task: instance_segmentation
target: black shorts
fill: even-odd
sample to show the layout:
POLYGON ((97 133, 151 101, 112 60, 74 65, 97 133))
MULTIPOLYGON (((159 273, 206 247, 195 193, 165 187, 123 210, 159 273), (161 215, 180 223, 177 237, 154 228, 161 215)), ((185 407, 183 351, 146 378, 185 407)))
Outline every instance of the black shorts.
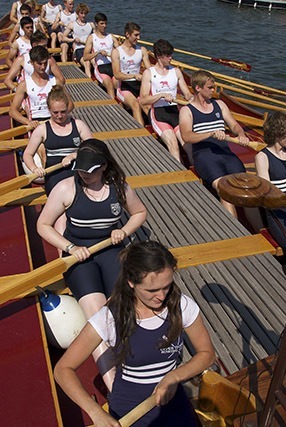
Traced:
POLYGON ((215 180, 219 178, 229 174, 240 173, 245 172, 245 167, 241 161, 231 150, 227 148, 219 150, 220 149, 213 149, 209 148, 193 153, 194 166, 199 175, 206 183, 211 185, 215 180))
POLYGON ((140 93, 141 82, 134 80, 131 81, 123 81, 122 80, 120 89, 123 91, 128 91, 132 93, 136 98, 138 98, 140 93))
POLYGON ((176 105, 172 105, 174 106, 166 106, 154 108, 154 113, 156 120, 156 121, 160 122, 167 123, 175 129, 179 124, 179 113, 178 109, 176 105))
POLYGON ((78 48, 80 49, 76 49, 74 53, 74 56, 77 62, 81 62, 80 61, 83 57, 84 52, 84 48, 78 48))
POLYGON ((111 63, 107 64, 102 64, 97 66, 99 67, 97 67, 100 74, 104 74, 110 76, 112 79, 113 75, 113 72, 111 63))

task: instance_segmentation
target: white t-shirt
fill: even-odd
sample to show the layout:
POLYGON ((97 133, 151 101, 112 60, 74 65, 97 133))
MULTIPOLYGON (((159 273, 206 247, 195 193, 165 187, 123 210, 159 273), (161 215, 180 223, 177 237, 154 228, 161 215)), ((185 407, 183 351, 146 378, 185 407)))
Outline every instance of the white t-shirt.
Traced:
MULTIPOLYGON (((108 343, 109 345, 114 346, 116 342, 116 332, 114 318, 111 312, 108 307, 104 306, 88 320, 88 321, 98 333, 104 342, 108 343)), ((197 304, 189 297, 183 294, 182 293, 181 299, 182 321, 183 330, 184 329, 190 326, 196 319, 199 313, 199 308, 197 304)), ((143 319, 137 319, 137 324, 141 327, 146 329, 153 330, 159 328, 163 323, 167 316, 168 310, 166 307, 160 314, 160 317, 155 315, 149 318, 143 319)))

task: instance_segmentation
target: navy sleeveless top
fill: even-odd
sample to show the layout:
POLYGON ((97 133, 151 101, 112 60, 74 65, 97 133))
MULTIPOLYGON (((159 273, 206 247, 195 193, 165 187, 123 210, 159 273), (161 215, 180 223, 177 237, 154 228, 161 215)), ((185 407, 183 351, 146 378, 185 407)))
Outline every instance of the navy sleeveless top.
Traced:
POLYGON ((79 182, 75 177, 76 194, 73 202, 69 208, 65 211, 67 219, 66 228, 64 235, 67 239, 78 245, 90 246, 106 238, 110 237, 111 231, 118 228, 118 223, 122 214, 122 208, 119 202, 114 184, 109 185, 109 195, 107 199, 102 201, 94 201, 88 198, 79 182))
POLYGON ((279 159, 279 158, 274 155, 271 151, 266 148, 265 148, 261 151, 267 156, 269 164, 269 172, 270 182, 276 186, 277 188, 286 193, 286 160, 279 159))
MULTIPOLYGON (((199 133, 203 133, 212 131, 219 130, 225 131, 224 121, 221 109, 217 102, 215 100, 211 100, 213 107, 213 111, 210 113, 205 113, 198 110, 197 108, 190 104, 187 105, 191 111, 193 118, 193 132, 199 133)), ((198 143, 192 144, 193 155, 194 154, 207 149, 210 149, 215 152, 219 153, 229 151, 228 145, 226 141, 219 141, 216 139, 211 137, 198 143)))
MULTIPOLYGON (((143 328, 138 324, 134 333, 128 340, 130 350, 123 365, 117 368, 116 374, 109 402, 111 415, 117 418, 121 417, 152 394, 155 387, 166 374, 176 368, 180 362, 183 346, 183 339, 181 333, 175 341, 166 348, 160 348, 161 341, 165 339, 169 328, 169 322, 167 318, 161 326, 153 330, 143 328)), ((177 390, 172 400, 166 405, 154 408, 138 421, 134 425, 134 427, 145 427, 149 426, 158 427, 169 427, 177 425, 181 427, 192 427, 197 426, 196 418, 192 407, 182 385, 178 384, 177 390)))
POLYGON ((51 125, 49 121, 46 122, 46 139, 44 143, 46 151, 47 157, 47 167, 61 162, 64 157, 72 153, 76 152, 81 142, 80 134, 76 126, 75 118, 71 118, 72 130, 70 134, 65 136, 60 136, 55 134, 52 129, 51 125))

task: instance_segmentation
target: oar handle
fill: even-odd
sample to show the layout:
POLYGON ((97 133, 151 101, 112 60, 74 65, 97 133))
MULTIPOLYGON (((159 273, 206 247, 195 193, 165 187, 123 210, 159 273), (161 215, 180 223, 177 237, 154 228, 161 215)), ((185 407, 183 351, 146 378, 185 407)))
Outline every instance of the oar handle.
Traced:
MULTIPOLYGON (((266 144, 262 142, 256 141, 249 141, 249 142, 248 146, 256 151, 260 151, 262 149, 266 147, 266 144)), ((239 140, 236 136, 236 138, 231 137, 227 135, 226 136, 226 140, 233 143, 237 144, 241 144, 239 142, 239 140)))
POLYGON ((153 408, 156 406, 156 399, 155 394, 149 397, 123 417, 119 420, 121 427, 128 427, 132 425, 143 416, 153 408))
MULTIPOLYGON (((112 244, 112 239, 110 238, 108 238, 88 248, 89 252, 92 254, 93 254, 100 251, 100 250, 104 249, 112 244)), ((70 255, 70 256, 62 258, 62 259, 66 265, 67 269, 78 262, 77 258, 73 255, 70 255)))
MULTIPOLYGON (((60 169, 63 168, 63 164, 62 163, 58 163, 45 169, 45 174, 48 174, 60 169)), ((36 173, 32 173, 28 175, 28 177, 30 181, 31 182, 38 178, 39 177, 36 173)))
POLYGON ((183 106, 190 104, 188 103, 190 102, 184 99, 178 98, 176 98, 172 101, 180 105, 184 105, 183 106))

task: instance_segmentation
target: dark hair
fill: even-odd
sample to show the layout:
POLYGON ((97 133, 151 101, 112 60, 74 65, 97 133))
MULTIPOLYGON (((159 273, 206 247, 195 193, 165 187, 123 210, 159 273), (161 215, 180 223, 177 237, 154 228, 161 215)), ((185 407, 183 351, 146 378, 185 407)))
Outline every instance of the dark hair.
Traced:
POLYGON ((193 90, 196 92, 196 86, 198 86, 202 89, 208 80, 215 82, 215 78, 214 77, 210 72, 203 70, 200 69, 192 73, 191 79, 192 83, 191 82, 193 90))
MULTIPOLYGON (((136 314, 134 290, 130 287, 129 282, 136 286, 141 283, 148 274, 153 272, 158 273, 162 272, 166 268, 175 269, 177 264, 176 260, 170 251, 160 243, 155 241, 146 241, 144 242, 134 243, 120 253, 121 266, 121 270, 114 289, 111 296, 106 305, 110 308, 115 320, 117 338, 115 348, 117 363, 119 364, 123 362, 129 350, 128 339, 134 332, 137 326, 136 319, 136 314)), ((180 335, 182 328, 182 320, 180 304, 181 291, 174 281, 163 304, 168 308, 168 320, 170 324, 166 341, 157 343, 161 347, 167 347, 171 343, 180 335)))
POLYGON ((135 31, 140 31, 141 29, 141 28, 137 23, 131 22, 127 22, 125 26, 124 31, 125 37, 127 33, 130 35, 135 31))
POLYGON ((276 111, 276 112, 269 116, 265 122, 263 126, 264 135, 264 139, 266 143, 268 146, 272 146, 280 140, 286 138, 286 112, 282 111, 276 111))
MULTIPOLYGON (((112 155, 109 150, 107 146, 103 141, 94 138, 83 141, 80 146, 78 152, 85 150, 88 150, 102 155, 106 160, 107 167, 103 172, 104 183, 110 184, 114 184, 116 191, 120 204, 125 205, 126 201, 126 193, 125 195, 126 187, 126 178, 125 174, 112 155)), ((82 186, 82 182, 78 174, 79 180, 82 186)))
POLYGON ((66 92, 65 91, 63 86, 59 85, 54 85, 49 93, 47 97, 47 105, 50 110, 51 103, 55 101, 63 101, 67 107, 69 103, 69 99, 66 92))
POLYGON ((25 11, 25 10, 29 12, 31 15, 32 10, 30 6, 28 4, 24 3, 25 4, 22 4, 20 8, 20 12, 25 11))
POLYGON ((33 26, 33 21, 31 17, 23 17, 22 19, 21 17, 20 24, 21 28, 23 29, 25 25, 27 25, 32 24, 33 26))
POLYGON ((39 63, 45 60, 49 59, 49 53, 46 47, 42 46, 34 46, 30 51, 30 60, 33 62, 37 62, 39 63))
POLYGON ((45 34, 39 30, 36 30, 31 36, 30 41, 31 45, 32 45, 41 41, 42 40, 47 40, 47 38, 45 34))
POLYGON ((158 39, 153 45, 153 51, 156 58, 166 55, 171 55, 174 51, 174 49, 171 43, 170 43, 166 40, 162 39, 158 39))
POLYGON ((94 21, 97 23, 101 21, 107 22, 107 16, 103 13, 99 13, 101 12, 97 13, 96 13, 94 17, 94 21))

